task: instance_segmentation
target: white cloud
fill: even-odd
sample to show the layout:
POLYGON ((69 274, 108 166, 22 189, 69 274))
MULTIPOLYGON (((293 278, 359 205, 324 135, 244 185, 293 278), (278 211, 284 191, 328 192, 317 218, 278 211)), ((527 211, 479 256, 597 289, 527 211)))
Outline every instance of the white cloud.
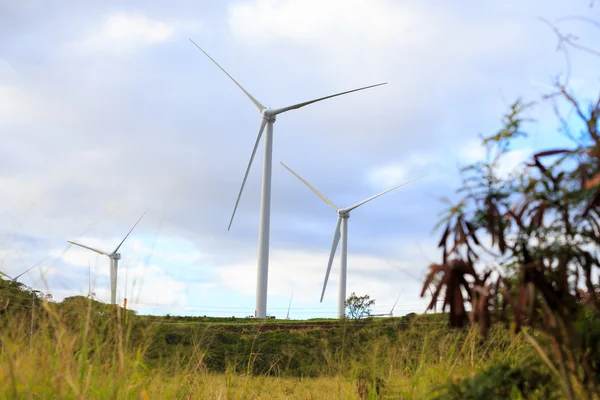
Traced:
MULTIPOLYGON (((268 291, 269 298, 277 297, 286 298, 293 292, 295 301, 305 302, 314 305, 320 297, 326 270, 326 265, 329 255, 328 251, 311 252, 299 250, 290 250, 280 249, 271 251, 270 259, 268 291)), ((422 282, 409 278, 404 274, 397 271, 398 265, 411 272, 411 266, 422 264, 403 262, 391 266, 383 259, 371 255, 354 254, 349 250, 348 259, 347 286, 347 295, 353 292, 361 295, 367 294, 378 300, 382 307, 392 304, 400 291, 404 289, 404 304, 420 304, 425 301, 418 298, 417 294, 422 282)), ((254 295, 256 288, 256 262, 253 258, 243 262, 227 265, 220 268, 219 273, 223 286, 243 294, 254 295)), ((330 274, 324 299, 319 308, 336 308, 337 301, 339 270, 339 247, 330 274)), ((417 276, 421 274, 412 270, 412 275, 417 276)), ((269 309, 273 306, 269 303, 269 309)))
POLYGON ((424 16, 409 7, 400 6, 390 1, 334 0, 325 2, 314 0, 292 1, 259 0, 243 3, 236 3, 230 7, 230 26, 234 35, 247 41, 268 41, 289 40, 304 44, 323 43, 327 45, 343 36, 348 41, 358 41, 364 44, 377 44, 393 37, 406 42, 401 36, 394 36, 397 32, 416 25, 424 16))
POLYGON ((0 59, 0 81, 4 81, 5 80, 10 79, 16 76, 16 72, 14 68, 5 60, 1 58, 0 59))
MULTIPOLYGON (((516 59, 526 53, 528 45, 536 40, 530 35, 524 35, 522 26, 514 16, 524 17, 524 13, 516 7, 506 7, 492 19, 485 9, 470 10, 438 3, 434 6, 425 2, 399 2, 391 0, 332 0, 325 2, 317 0, 253 0, 235 3, 229 7, 229 27, 235 39, 250 46, 264 46, 283 43, 318 52, 328 63, 336 65, 334 75, 359 74, 371 73, 381 77, 394 77, 395 83, 403 85, 402 90, 409 97, 431 93, 423 89, 423 84, 433 86, 438 94, 442 88, 434 86, 442 81, 457 91, 456 79, 476 63, 481 65, 487 59, 495 59, 502 54, 504 58, 516 59), (420 79, 414 82, 404 82, 416 74, 429 76, 429 83, 420 79), (413 93, 406 93, 408 84, 418 84, 413 93), (478 12, 487 13, 486 18, 477 17, 478 12), (341 63, 352 66, 340 71, 341 63)), ((469 78, 475 83, 481 71, 473 70, 469 78)))
POLYGON ((127 294, 128 301, 139 306, 150 305, 154 303, 163 304, 181 305, 186 304, 188 288, 185 282, 176 280, 170 276, 161 267, 154 265, 146 267, 127 268, 121 272, 119 277, 122 283, 118 294, 123 297, 127 294))
MULTIPOLYGON (((525 148, 516 149, 504 154, 500 160, 497 171, 500 178, 507 178, 512 173, 523 167, 523 163, 532 156, 533 150, 529 147, 523 147, 525 148)), ((481 145, 481 139, 475 139, 466 142, 459 152, 459 161, 462 166, 485 160, 486 156, 486 151, 485 147, 481 145)))
POLYGON ((97 27, 91 35, 84 39, 75 43, 76 48, 86 51, 128 52, 138 47, 148 45, 163 43, 170 39, 177 29, 176 23, 157 20, 138 13, 131 13, 119 12, 110 15, 104 19, 103 23, 97 27))
POLYGON ((524 162, 530 157, 533 152, 532 149, 526 148, 511 151, 504 156, 501 160, 498 167, 498 173, 500 177, 505 178, 511 174, 516 172, 524 167, 524 162))
POLYGON ((47 123, 56 121, 65 117, 59 105, 45 99, 43 95, 23 85, 18 85, 11 83, 2 83, 0 80, 0 126, 4 126, 16 124, 27 124, 31 125, 43 121, 47 123))
POLYGON ((486 153, 486 149, 481 143, 481 139, 476 138, 466 141, 461 147, 459 151, 458 157, 458 161, 463 165, 470 164, 485 159, 486 153))
POLYGON ((413 154, 405 161, 396 161, 371 168, 367 173, 367 180, 374 186, 381 189, 388 188, 419 176, 424 175, 431 178, 428 174, 434 161, 426 156, 419 154, 413 154))
POLYGON ((387 164, 383 166, 374 168, 370 171, 368 175, 368 179, 376 185, 379 186, 386 187, 391 186, 400 182, 408 178, 408 171, 409 167, 405 164, 396 162, 396 163, 387 164))

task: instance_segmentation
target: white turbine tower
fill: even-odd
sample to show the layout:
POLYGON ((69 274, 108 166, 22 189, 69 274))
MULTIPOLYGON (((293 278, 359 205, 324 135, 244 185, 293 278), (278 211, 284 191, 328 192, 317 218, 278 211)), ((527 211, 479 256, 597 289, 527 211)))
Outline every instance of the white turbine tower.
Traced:
POLYGON ((382 83, 359 88, 311 100, 280 108, 272 109, 267 107, 262 104, 239 84, 236 80, 199 46, 191 39, 189 40, 199 49, 220 69, 229 77, 257 108, 261 115, 261 121, 258 133, 233 211, 228 228, 230 229, 250 170, 254 158, 262 135, 265 130, 264 157, 262 179, 262 188, 260 212, 260 220, 258 246, 257 271, 257 288, 255 318, 266 318, 269 250, 270 222, 271 182, 273 135, 273 125, 278 114, 301 108, 307 105, 331 98, 358 91, 386 84, 382 83))
POLYGON ((92 299, 96 296, 95 292, 92 292, 91 285, 91 264, 89 256, 88 259, 88 292, 87 297, 92 299))
POLYGON ((338 318, 345 318, 346 287, 347 265, 347 249, 348 221, 351 211, 372 200, 413 181, 420 178, 417 177, 368 198, 356 204, 346 208, 340 208, 281 161, 282 165, 287 169, 310 189, 326 203, 332 207, 338 215, 333 240, 320 301, 322 302, 326 288, 332 264, 337 248, 338 243, 341 239, 340 257, 341 261, 340 277, 338 289, 338 318))
POLYGON ((106 256, 110 258, 110 275, 111 297, 111 304, 116 304, 116 293, 117 281, 118 263, 121 258, 121 254, 117 252, 124 242, 141 220, 148 211, 147 209, 143 214, 138 220, 120 243, 113 252, 110 253, 100 250, 78 243, 71 241, 67 242, 106 256))

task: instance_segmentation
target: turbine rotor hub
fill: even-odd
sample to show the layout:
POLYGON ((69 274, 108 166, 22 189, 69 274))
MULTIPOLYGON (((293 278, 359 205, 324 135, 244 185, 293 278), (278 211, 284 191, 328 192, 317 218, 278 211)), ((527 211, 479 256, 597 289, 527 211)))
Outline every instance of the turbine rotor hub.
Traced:
POLYGON ((276 120, 276 116, 270 108, 266 108, 262 110, 262 112, 263 118, 270 122, 275 122, 276 120))
POLYGON ((121 255, 120 253, 116 253, 112 255, 109 257, 116 260, 120 260, 121 259, 121 255))
POLYGON ((345 209, 339 209, 338 212, 338 214, 341 218, 348 219, 350 215, 349 214, 345 209))

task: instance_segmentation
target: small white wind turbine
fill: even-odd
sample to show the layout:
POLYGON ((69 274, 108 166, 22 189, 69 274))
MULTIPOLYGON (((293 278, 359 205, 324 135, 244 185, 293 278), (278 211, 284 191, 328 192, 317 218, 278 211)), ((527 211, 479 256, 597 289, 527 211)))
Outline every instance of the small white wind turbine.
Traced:
POLYGON ((67 242, 78 246, 95 252, 102 255, 109 257, 110 261, 110 275, 111 297, 111 304, 116 304, 116 293, 117 281, 118 263, 121 258, 121 254, 117 252, 124 242, 141 220, 147 212, 149 210, 146 210, 127 234, 114 251, 110 253, 100 250, 78 243, 71 241, 67 242))
POLYGON ((347 263, 347 241, 348 221, 351 211, 372 200, 413 181, 421 177, 414 178, 368 198, 356 204, 346 208, 340 208, 281 161, 282 165, 302 182, 326 203, 334 209, 338 215, 333 240, 320 301, 322 302, 326 288, 332 264, 337 248, 338 243, 341 239, 340 257, 341 261, 340 277, 338 293, 338 318, 343 319, 345 315, 346 287, 347 263))
POLYGON ((13 278, 6 274, 0 271, 0 275, 7 278, 12 281, 17 282, 18 278, 30 271, 32 269, 38 266, 51 257, 50 255, 43 260, 32 266, 13 278))
POLYGON ((280 108, 272 109, 267 107, 262 104, 246 90, 226 71, 196 43, 191 39, 189 40, 200 50, 220 69, 229 77, 257 108, 261 115, 261 123, 258 133, 233 211, 228 228, 230 229, 250 170, 254 158, 262 135, 265 130, 264 157, 262 179, 262 188, 260 212, 260 220, 258 246, 257 271, 257 287, 255 317, 260 318, 266 318, 266 311, 268 276, 270 221, 271 183, 273 127, 277 115, 292 110, 298 109, 313 103, 350 93, 387 84, 381 83, 359 88, 311 100, 280 108))
POLYGON ((389 313, 379 314, 371 314, 370 316, 376 317, 379 316, 387 316, 392 317, 393 315, 393 311, 395 308, 402 293, 401 291, 395 302, 390 312, 389 313))
MULTIPOLYGON (((415 282, 420 283, 424 282, 426 278, 425 275, 418 277, 412 273, 392 263, 388 260, 385 261, 392 267, 398 271, 404 274, 415 281, 415 282)), ((436 313, 437 305, 437 303, 442 302, 444 301, 440 299, 439 298, 433 306, 433 313, 436 313)), ((428 290, 431 296, 433 297, 433 291, 431 287, 433 285, 429 285, 428 290)))

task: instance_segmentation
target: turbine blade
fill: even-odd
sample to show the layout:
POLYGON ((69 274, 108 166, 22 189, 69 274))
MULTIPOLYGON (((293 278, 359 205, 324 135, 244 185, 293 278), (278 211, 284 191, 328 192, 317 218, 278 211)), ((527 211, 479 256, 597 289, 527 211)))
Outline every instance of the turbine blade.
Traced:
POLYGON ((307 105, 324 100, 335 97, 354 92, 364 90, 375 87, 387 84, 387 82, 377 84, 346 91, 323 97, 308 101, 296 104, 278 109, 273 110, 271 114, 276 115, 291 110, 298 109, 307 105))
POLYGON ((287 319, 289 319, 289 315, 291 307, 291 304, 293 296, 293 290, 291 295, 289 304, 287 313, 286 318, 287 319))
POLYGON ((105 252, 88 246, 78 243, 70 241, 67 241, 67 242, 87 249, 106 256, 110 256, 110 254, 105 252))
POLYGON ((117 247, 112 253, 112 254, 116 254, 121 246, 142 219, 146 214, 149 210, 149 208, 148 208, 137 221, 134 225, 121 242, 117 247))
POLYGON ((227 75, 245 94, 255 105, 258 109, 260 111, 261 111, 267 107, 264 106, 248 92, 224 69, 211 57, 197 44, 190 38, 189 40, 208 57, 211 61, 227 75))
POLYGON ((423 177, 420 176, 393 187, 380 193, 370 197, 352 206, 345 209, 345 210, 349 212, 366 203, 387 193, 407 184, 423 177))
POLYGON ((340 230, 342 218, 338 215, 333 241, 325 277, 320 302, 322 302, 326 288, 332 264, 337 248, 341 235, 340 230))
POLYGON ((301 177, 285 164, 282 162, 279 163, 282 165, 309 188, 310 189, 322 199, 326 204, 330 205, 333 209, 337 211, 339 208, 330 200, 311 185, 305 180, 301 177))
POLYGON ((13 280, 13 278, 12 278, 6 274, 1 271, 0 272, 0 276, 2 276, 8 278, 9 280, 13 280))
POLYGON ((228 232, 230 230, 237 208, 239 204, 244 187, 247 180, 252 163, 256 153, 263 132, 267 122, 266 118, 262 118, 262 120, 252 153, 244 176, 241 186, 234 208, 230 221, 228 228, 228 232))
POLYGON ((418 277, 412 273, 392 263, 388 260, 385 260, 388 265, 393 268, 409 277, 417 282, 421 283, 425 278, 425 276, 421 277, 418 277))
POLYGON ((399 299, 402 293, 402 291, 401 291, 391 310, 390 313, 390 317, 393 313, 394 308, 395 310, 395 306, 396 306, 399 299))
POLYGON ((31 270, 32 269, 36 267, 51 257, 52 256, 49 256, 44 259, 26 270, 20 274, 16 276, 16 277, 12 279, 16 281, 19 277, 20 277, 31 270))

